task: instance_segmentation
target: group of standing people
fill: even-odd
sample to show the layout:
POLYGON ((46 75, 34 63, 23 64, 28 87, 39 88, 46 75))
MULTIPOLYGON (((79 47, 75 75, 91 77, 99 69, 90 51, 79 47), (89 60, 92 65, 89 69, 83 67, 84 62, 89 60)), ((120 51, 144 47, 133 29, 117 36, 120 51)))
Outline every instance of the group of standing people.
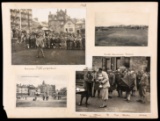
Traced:
POLYGON ((100 105, 101 108, 106 107, 107 107, 107 104, 106 103, 108 99, 108 90, 110 86, 108 74, 100 68, 99 69, 97 73, 95 70, 92 72, 87 71, 84 75, 84 86, 85 90, 87 90, 89 95, 91 96, 95 96, 97 90, 98 96, 100 96, 100 92, 102 92, 101 95, 102 93, 101 97, 102 95, 102 105, 100 105))
POLYGON ((125 100, 128 102, 130 102, 131 96, 135 96, 135 93, 138 89, 139 93, 140 99, 136 101, 144 103, 146 102, 146 94, 147 88, 149 84, 149 78, 147 72, 144 70, 138 71, 138 75, 135 71, 125 68, 122 73, 120 69, 117 70, 117 72, 113 72, 112 70, 108 70, 106 71, 101 68, 99 68, 97 72, 94 68, 93 71, 85 71, 84 74, 84 89, 86 90, 90 97, 95 97, 97 92, 97 96, 100 97, 101 97, 102 101, 101 105, 98 107, 102 108, 107 107, 107 100, 110 98, 112 98, 112 94, 114 90, 117 90, 119 98, 123 91, 127 92, 126 93, 125 100), (124 91, 118 81, 121 80, 128 78, 127 79, 129 80, 126 80, 131 82, 127 83, 132 85, 128 85, 128 86, 124 91), (118 76, 117 77, 117 73, 121 75, 123 76, 118 76))
MULTIPOLYGON (((48 101, 49 97, 48 93, 46 92, 45 91, 42 95, 42 100, 45 101, 45 100, 48 101)), ((34 101, 36 101, 39 95, 38 92, 38 90, 36 90, 33 100, 34 101)))
POLYGON ((42 57, 45 57, 43 50, 45 48, 64 48, 62 47, 63 45, 66 50, 80 49, 84 50, 85 48, 85 36, 80 34, 70 33, 54 33, 47 31, 42 30, 42 27, 40 26, 39 25, 38 30, 28 33, 25 31, 20 31, 16 30, 12 32, 11 32, 13 36, 12 37, 12 41, 16 41, 11 43, 13 43, 13 44, 17 42, 18 43, 26 43, 28 49, 34 47, 32 48, 37 48, 37 57, 39 58, 41 53, 42 57), (15 38, 17 39, 14 39, 15 38))
POLYGON ((43 101, 45 100, 48 100, 49 98, 49 96, 47 92, 44 92, 43 97, 42 95, 43 101))

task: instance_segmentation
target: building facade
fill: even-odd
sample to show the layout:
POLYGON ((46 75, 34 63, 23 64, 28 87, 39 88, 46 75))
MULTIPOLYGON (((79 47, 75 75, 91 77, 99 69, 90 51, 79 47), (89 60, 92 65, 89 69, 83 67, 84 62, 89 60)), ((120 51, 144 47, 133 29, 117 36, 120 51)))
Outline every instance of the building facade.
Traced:
POLYGON ((64 27, 64 32, 69 33, 75 33, 75 28, 76 30, 75 25, 75 23, 71 20, 67 20, 66 23, 65 22, 63 29, 64 27))
POLYGON ((106 57, 94 56, 93 59, 93 67, 98 68, 96 69, 101 68, 102 68, 106 70, 112 70, 114 71, 118 69, 119 67, 124 66, 128 68, 132 69, 136 71, 141 70, 145 68, 146 68, 149 73, 150 71, 150 57, 106 57))
POLYGON ((52 94, 56 92, 56 88, 55 85, 50 85, 45 83, 45 81, 43 81, 43 82, 40 86, 39 84, 36 88, 34 85, 23 85, 17 84, 16 87, 16 91, 17 95, 22 95, 35 96, 35 94, 40 94, 38 95, 46 93, 51 96, 52 94))
POLYGON ((80 20, 73 18, 73 19, 69 16, 67 15, 67 11, 66 8, 63 12, 63 10, 57 10, 56 14, 52 14, 51 11, 48 16, 48 28, 56 33, 64 32, 65 33, 81 33, 81 31, 84 31, 85 27, 85 20, 80 20))
POLYGON ((17 87, 16 91, 18 95, 19 94, 28 95, 28 87, 25 85, 21 85, 17 84, 16 87, 17 87))
POLYGON ((55 85, 50 85, 45 83, 45 82, 44 80, 42 84, 38 86, 38 89, 40 89, 40 93, 42 94, 47 93, 49 95, 53 95, 51 94, 55 93, 56 88, 55 85))
POLYGON ((27 30, 25 29, 29 30, 32 25, 32 9, 10 9, 10 15, 11 25, 11 29, 12 29, 27 30))
POLYGON ((48 18, 48 25, 49 29, 53 30, 55 32, 60 33, 58 32, 63 32, 63 30, 64 32, 63 27, 65 23, 69 18, 69 16, 67 14, 67 10, 63 11, 64 10, 57 10, 56 14, 51 14, 51 12, 49 13, 48 18))
POLYGON ((28 95, 30 96, 34 96, 36 93, 36 87, 32 85, 28 85, 28 95))

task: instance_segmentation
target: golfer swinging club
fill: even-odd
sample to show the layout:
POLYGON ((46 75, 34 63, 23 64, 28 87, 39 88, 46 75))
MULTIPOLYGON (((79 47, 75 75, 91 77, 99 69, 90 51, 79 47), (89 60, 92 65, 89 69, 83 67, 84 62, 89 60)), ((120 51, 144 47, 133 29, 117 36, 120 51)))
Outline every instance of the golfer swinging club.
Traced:
POLYGON ((43 50, 44 46, 44 41, 45 37, 44 39, 44 33, 42 29, 41 31, 42 27, 43 26, 39 26, 38 29, 36 40, 37 52, 37 58, 39 58, 39 53, 41 53, 44 59, 44 56, 45 58, 43 50))

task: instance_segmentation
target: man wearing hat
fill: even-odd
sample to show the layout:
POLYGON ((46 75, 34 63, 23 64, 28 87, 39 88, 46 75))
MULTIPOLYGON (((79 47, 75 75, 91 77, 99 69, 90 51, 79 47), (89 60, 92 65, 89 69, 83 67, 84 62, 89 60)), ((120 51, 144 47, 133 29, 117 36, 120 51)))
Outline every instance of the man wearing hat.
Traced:
POLYGON ((87 67, 86 70, 84 72, 84 88, 87 92, 89 96, 92 96, 92 86, 93 82, 92 79, 93 81, 93 76, 91 72, 87 70, 89 69, 87 67))
POLYGON ((139 90, 140 100, 136 100, 139 102, 146 103, 146 92, 149 80, 148 82, 148 76, 146 72, 146 70, 142 70, 141 73, 142 73, 142 77, 139 83, 139 90))
POLYGON ((101 108, 107 107, 107 104, 106 103, 108 99, 108 90, 110 86, 109 81, 108 74, 104 71, 102 71, 102 68, 99 68, 97 75, 97 80, 95 80, 101 84, 99 87, 101 88, 102 94, 102 105, 98 106, 101 108))
POLYGON ((112 98, 112 94, 114 89, 115 89, 115 74, 111 71, 113 70, 107 70, 107 74, 108 72, 110 86, 109 91, 109 98, 112 98))
POLYGON ((44 42, 45 36, 44 38, 45 35, 43 29, 42 31, 42 26, 40 26, 39 25, 37 34, 36 39, 36 45, 38 50, 37 53, 37 58, 39 58, 39 53, 41 53, 43 57, 45 57, 44 54, 43 50, 44 46, 44 42))

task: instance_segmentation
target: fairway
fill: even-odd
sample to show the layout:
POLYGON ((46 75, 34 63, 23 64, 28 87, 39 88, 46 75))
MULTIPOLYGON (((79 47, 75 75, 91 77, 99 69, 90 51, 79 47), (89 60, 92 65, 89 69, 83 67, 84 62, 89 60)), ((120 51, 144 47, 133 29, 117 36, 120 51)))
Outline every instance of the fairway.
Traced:
POLYGON ((36 58, 37 54, 37 50, 35 49, 25 49, 21 50, 17 50, 14 52, 12 52, 12 64, 15 65, 84 65, 85 63, 85 51, 83 50, 69 50, 53 49, 44 49, 45 58, 36 58))
POLYGON ((110 29, 103 31, 96 31, 95 34, 95 46, 147 46, 148 44, 148 29, 137 29, 121 28, 110 28, 110 29))

